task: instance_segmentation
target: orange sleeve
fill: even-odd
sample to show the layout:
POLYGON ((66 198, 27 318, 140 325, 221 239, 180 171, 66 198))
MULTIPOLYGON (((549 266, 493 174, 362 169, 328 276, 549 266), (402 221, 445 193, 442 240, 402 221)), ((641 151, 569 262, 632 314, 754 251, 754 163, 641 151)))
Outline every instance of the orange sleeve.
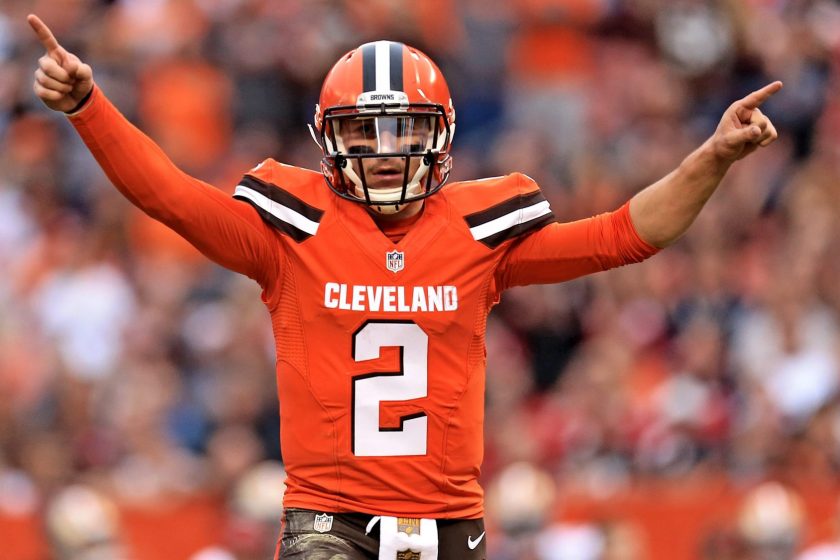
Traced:
POLYGON ((642 240, 633 226, 629 212, 629 202, 615 211, 569 223, 552 223, 516 242, 511 245, 497 270, 497 284, 501 290, 519 285, 555 283, 572 279, 584 275, 628 264, 639 262, 657 253, 658 249, 642 240))
POLYGON ((80 112, 71 115, 69 119, 99 164, 119 191, 146 214, 170 227, 216 263, 257 280, 265 289, 269 284, 269 277, 277 271, 280 245, 269 228, 250 205, 232 198, 221 191, 181 171, 152 140, 126 120, 96 86, 90 100, 80 112))

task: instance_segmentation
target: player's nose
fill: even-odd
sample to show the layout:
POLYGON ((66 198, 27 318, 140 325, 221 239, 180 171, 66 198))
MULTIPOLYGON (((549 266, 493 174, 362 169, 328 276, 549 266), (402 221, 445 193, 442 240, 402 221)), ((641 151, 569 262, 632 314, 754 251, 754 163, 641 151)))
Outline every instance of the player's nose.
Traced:
POLYGON ((393 153, 398 152, 398 137, 391 131, 387 130, 385 131, 381 131, 378 138, 379 146, 378 153, 393 153))

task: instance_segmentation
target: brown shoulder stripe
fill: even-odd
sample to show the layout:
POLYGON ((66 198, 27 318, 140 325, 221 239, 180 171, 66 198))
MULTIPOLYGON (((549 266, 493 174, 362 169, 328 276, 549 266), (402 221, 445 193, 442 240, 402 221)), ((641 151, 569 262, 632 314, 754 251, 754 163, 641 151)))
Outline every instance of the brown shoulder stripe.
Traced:
POLYGON ((540 191, 515 196, 489 208, 466 216, 465 219, 475 240, 480 242, 491 248, 495 248, 505 241, 535 231, 556 220, 550 208, 549 204, 540 191))
POLYGON ((254 177, 246 175, 237 187, 233 196, 252 205, 265 221, 291 237, 298 242, 303 241, 316 234, 324 211, 307 204, 287 191, 275 185, 264 182, 254 177))

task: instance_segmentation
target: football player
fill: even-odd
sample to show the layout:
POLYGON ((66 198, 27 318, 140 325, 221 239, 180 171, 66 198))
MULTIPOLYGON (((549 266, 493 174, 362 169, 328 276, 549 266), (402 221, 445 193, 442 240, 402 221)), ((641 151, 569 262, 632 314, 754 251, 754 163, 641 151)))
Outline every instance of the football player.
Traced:
POLYGON ((276 338, 276 376, 281 408, 281 435, 287 478, 278 558, 387 559, 485 559, 482 492, 478 480, 482 451, 486 318, 504 290, 517 285, 558 282, 646 259, 675 240, 687 229, 733 162, 776 140, 776 129, 758 107, 783 85, 776 81, 734 103, 726 110, 715 133, 670 174, 640 192, 616 211, 570 223, 557 223, 537 184, 524 174, 447 184, 456 116, 445 79, 427 55, 400 42, 380 41, 365 44, 341 57, 325 78, 311 131, 324 153, 320 173, 267 159, 246 173, 232 197, 181 172, 148 137, 128 123, 94 82, 91 68, 60 46, 46 25, 34 15, 28 21, 46 50, 35 73, 34 92, 49 108, 65 113, 116 188, 143 211, 177 231, 212 260, 259 282, 276 338))

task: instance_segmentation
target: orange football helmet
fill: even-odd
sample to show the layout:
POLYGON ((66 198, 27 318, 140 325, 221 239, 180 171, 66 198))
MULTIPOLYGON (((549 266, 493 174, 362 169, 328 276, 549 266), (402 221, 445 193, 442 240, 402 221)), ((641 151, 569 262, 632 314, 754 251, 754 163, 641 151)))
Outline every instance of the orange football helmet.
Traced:
POLYGON ((378 41, 362 45, 341 57, 328 73, 323 84, 314 119, 320 146, 323 152, 322 171, 330 188, 343 198, 369 205, 378 212, 388 214, 400 211, 407 203, 427 197, 441 188, 447 180, 451 167, 450 147, 455 124, 455 113, 448 87, 438 67, 423 52, 398 42, 378 41))

